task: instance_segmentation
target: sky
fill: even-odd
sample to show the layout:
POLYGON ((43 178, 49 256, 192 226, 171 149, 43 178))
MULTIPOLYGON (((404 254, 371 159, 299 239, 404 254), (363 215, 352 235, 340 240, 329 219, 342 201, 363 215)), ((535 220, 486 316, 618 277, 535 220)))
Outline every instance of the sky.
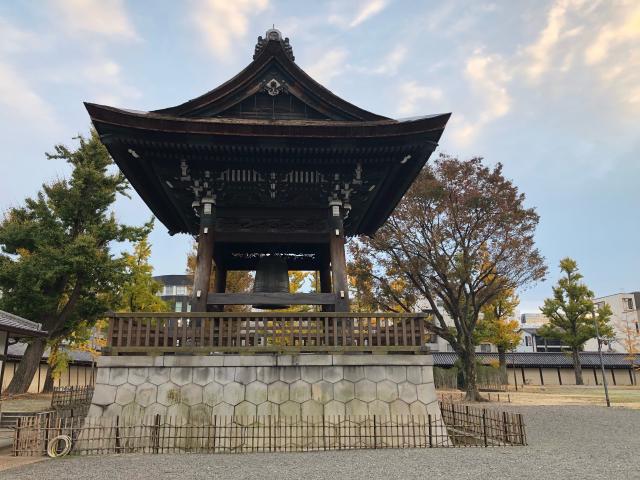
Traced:
MULTIPOLYGON (((0 209, 4 211, 36 193, 42 183, 70 174, 64 163, 44 158, 57 142, 74 146, 73 136, 89 132, 89 118, 81 102, 86 101, 139 110, 151 110, 176 105, 218 86, 250 63, 256 39, 274 24, 291 42, 298 65, 335 94, 369 111, 396 118, 447 112, 453 113, 437 151, 462 157, 482 156, 488 164, 503 163, 505 173, 526 196, 526 206, 535 207, 541 218, 535 239, 550 269, 546 280, 520 293, 522 312, 536 311, 557 280, 559 259, 569 256, 577 260, 586 281, 597 296, 640 289, 639 221, 640 139, 640 1, 602 0, 409 1, 403 0, 297 1, 261 0, 134 0, 60 0, 22 1, 0 2, 0 209)), ((170 236, 158 221, 151 237, 155 274, 183 273, 191 239, 185 235, 170 236)), ((130 199, 120 198, 114 208, 119 221, 139 225, 152 215, 133 190, 130 199)))

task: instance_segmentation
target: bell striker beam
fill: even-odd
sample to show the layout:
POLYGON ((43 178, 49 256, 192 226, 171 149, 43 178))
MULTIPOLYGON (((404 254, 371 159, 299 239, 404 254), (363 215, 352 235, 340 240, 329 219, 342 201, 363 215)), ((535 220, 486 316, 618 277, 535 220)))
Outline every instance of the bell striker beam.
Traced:
POLYGON ((332 282, 333 292, 336 296, 335 312, 347 312, 350 310, 349 305, 347 276, 346 274, 345 241, 342 202, 333 199, 330 203, 329 214, 329 224, 330 228, 329 237, 329 246, 331 265, 332 282))
POLYGON ((214 214, 214 207, 213 200, 204 198, 201 202, 200 213, 200 223, 198 239, 196 263, 191 308, 192 312, 207 312, 207 299, 213 262, 214 238, 213 234, 214 214))

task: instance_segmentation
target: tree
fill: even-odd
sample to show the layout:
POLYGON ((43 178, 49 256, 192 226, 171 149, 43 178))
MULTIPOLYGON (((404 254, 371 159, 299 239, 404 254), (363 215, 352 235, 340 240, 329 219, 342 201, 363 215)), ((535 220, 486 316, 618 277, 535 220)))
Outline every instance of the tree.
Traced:
MULTIPOLYGON (((398 274, 415 297, 425 299, 434 315, 434 322, 430 325, 431 331, 449 342, 463 361, 467 400, 481 400, 476 384, 475 333, 481 310, 504 292, 528 285, 544 278, 546 270, 542 257, 534 245, 534 234, 539 218, 533 209, 524 207, 525 196, 502 174, 502 167, 499 163, 493 168, 484 167, 479 157, 464 161, 441 154, 438 159, 424 168, 390 217, 373 238, 364 240, 373 263, 382 272, 390 272, 392 282, 398 274), (453 325, 446 323, 445 312, 450 317, 453 325)), ((382 286, 391 287, 385 275, 373 274, 374 280, 382 286)))
POLYGON ((146 236, 134 245, 133 253, 124 253, 123 257, 126 267, 126 280, 118 293, 118 299, 116 303, 118 311, 133 312, 165 312, 169 310, 169 305, 157 295, 162 288, 162 284, 153 279, 153 267, 149 264, 149 260, 151 253, 151 246, 148 241, 148 237, 146 236))
POLYGON ((576 261, 570 258, 563 258, 559 265, 563 275, 553 289, 553 297, 545 300, 541 312, 549 319, 549 323, 541 327, 538 332, 542 337, 559 340, 570 348, 572 356, 576 381, 576 385, 583 385, 582 372, 579 353, 583 348, 586 341, 596 337, 594 318, 598 323, 600 337, 613 337, 613 330, 608 323, 612 313, 610 307, 606 304, 595 313, 593 292, 581 281, 583 277, 579 272, 576 261))
POLYGON ((513 290, 505 290, 498 295, 491 303, 485 305, 482 309, 482 317, 478 324, 478 336, 479 340, 488 342, 493 344, 497 347, 499 360, 499 366, 502 385, 508 383, 506 357, 506 352, 514 349, 519 345, 521 338, 520 326, 517 320, 512 318, 519 303, 519 299, 513 290))
POLYGON ((366 245, 356 240, 351 240, 348 245, 349 256, 350 260, 347 264, 347 272, 352 300, 352 306, 358 312, 375 312, 379 311, 402 312, 414 311, 418 301, 415 290, 408 285, 406 280, 395 264, 389 264, 384 266, 376 265, 366 245))
POLYGON ((91 325, 110 308, 109 299, 125 278, 125 261, 109 252, 112 242, 137 241, 150 230, 150 225, 135 227, 120 224, 110 210, 118 194, 126 196, 128 184, 122 172, 109 173, 112 162, 96 133, 92 131, 91 138, 78 137, 79 145, 74 151, 62 145, 56 145, 54 154, 47 154, 47 158, 64 160, 73 168, 70 180, 60 179, 44 185, 35 198, 26 198, 24 205, 8 209, 0 225, 0 289, 3 293, 0 303, 0 308, 41 323, 49 336, 31 340, 7 389, 8 393, 23 393, 28 389, 47 343, 69 336, 81 322, 91 325))

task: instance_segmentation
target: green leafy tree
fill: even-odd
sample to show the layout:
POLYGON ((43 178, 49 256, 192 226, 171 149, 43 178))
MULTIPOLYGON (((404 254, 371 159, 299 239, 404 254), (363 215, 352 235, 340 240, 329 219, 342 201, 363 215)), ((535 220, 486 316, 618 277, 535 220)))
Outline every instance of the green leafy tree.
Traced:
POLYGON ((482 317, 478 324, 478 339, 495 345, 498 351, 498 357, 501 381, 503 385, 508 383, 507 374, 506 352, 514 349, 519 345, 521 338, 520 326, 517 320, 512 318, 519 303, 519 299, 513 290, 505 290, 498 295, 492 302, 484 306, 482 310, 482 317))
POLYGON ((153 267, 149 264, 149 260, 151 253, 151 245, 149 244, 147 236, 146 236, 134 245, 133 253, 124 253, 123 257, 126 268, 126 280, 123 284, 118 294, 119 298, 117 310, 124 312, 165 312, 169 310, 169 305, 163 300, 158 295, 163 285, 153 279, 153 267))
POLYGON ((387 221, 373 237, 362 240, 368 248, 372 262, 384 274, 374 274, 374 281, 391 290, 397 277, 402 278, 404 295, 409 290, 414 297, 425 299, 433 312, 434 320, 429 329, 449 343, 462 359, 467 400, 482 400, 476 384, 475 333, 482 309, 505 291, 532 284, 545 277, 546 269, 543 259, 534 244, 534 234, 539 218, 534 209, 524 206, 525 197, 503 174, 501 165, 490 168, 483 165, 481 157, 464 161, 442 154, 438 159, 424 168, 387 221), (449 325, 447 315, 453 324, 449 325))
POLYGON ((598 324, 600 335, 604 338, 613 336, 613 331, 608 322, 612 313, 610 307, 606 304, 594 314, 594 293, 581 281, 583 277, 579 272, 576 261, 570 258, 565 258, 560 261, 560 268, 563 275, 553 289, 553 297, 545 300, 541 312, 549 319, 549 323, 541 327, 538 332, 542 337, 559 340, 571 350, 576 381, 576 385, 583 385, 582 371, 579 357, 579 353, 583 348, 586 341, 596 337, 594 317, 598 324))
POLYGON ((75 150, 57 144, 54 154, 48 154, 47 158, 64 160, 73 168, 70 179, 60 179, 44 185, 35 198, 26 198, 24 205, 9 209, 0 223, 0 289, 3 293, 0 303, 0 308, 41 323, 49 337, 31 339, 6 393, 23 393, 28 389, 47 343, 70 336, 82 322, 91 325, 113 306, 108 301, 126 278, 126 261, 111 254, 110 246, 113 242, 138 241, 149 231, 150 225, 135 227, 120 224, 110 210, 118 194, 125 195, 129 184, 121 172, 111 173, 112 160, 96 133, 92 131, 91 138, 78 137, 79 145, 75 150))

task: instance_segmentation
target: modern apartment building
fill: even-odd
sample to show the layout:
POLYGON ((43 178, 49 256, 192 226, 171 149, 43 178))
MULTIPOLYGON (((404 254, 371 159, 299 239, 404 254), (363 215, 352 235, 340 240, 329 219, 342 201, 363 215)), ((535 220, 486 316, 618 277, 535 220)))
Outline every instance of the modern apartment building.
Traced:
POLYGON ((163 287, 158 294, 161 298, 170 304, 173 311, 180 312, 190 312, 190 302, 191 290, 193 279, 190 275, 160 275, 152 278, 163 285, 163 287))
MULTIPOLYGON (((618 293, 596 298, 594 301, 597 307, 603 307, 605 304, 609 306, 612 312, 610 323, 614 330, 614 339, 605 345, 603 350, 621 353, 629 353, 631 344, 635 344, 634 350, 636 354, 640 348, 640 291, 626 293, 618 293)), ((585 351, 593 350, 597 350, 597 341, 594 339, 588 341, 585 347, 585 351)))

